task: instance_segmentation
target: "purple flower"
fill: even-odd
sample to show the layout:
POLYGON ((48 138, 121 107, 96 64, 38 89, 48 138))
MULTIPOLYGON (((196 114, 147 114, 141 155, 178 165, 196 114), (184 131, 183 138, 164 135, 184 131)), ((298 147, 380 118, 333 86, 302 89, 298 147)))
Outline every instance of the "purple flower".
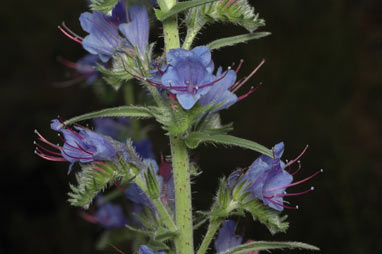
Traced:
POLYGON ((226 109, 238 101, 238 96, 229 89, 235 84, 236 78, 236 72, 232 70, 228 70, 228 71, 222 74, 222 69, 223 68, 219 67, 216 75, 215 80, 218 80, 210 89, 205 95, 203 95, 199 101, 199 105, 207 106, 213 102, 214 105, 223 104, 218 108, 213 111, 215 112, 224 109, 226 109))
POLYGON ((140 55, 144 55, 146 51, 146 48, 148 44, 149 30, 149 21, 147 11, 145 6, 133 5, 129 8, 129 13, 130 23, 124 23, 119 25, 119 29, 122 34, 126 37, 129 43, 132 48, 138 48, 140 55))
POLYGON ((163 75, 161 79, 163 86, 169 89, 171 93, 176 94, 176 97, 182 107, 187 110, 192 108, 202 95, 207 94, 210 89, 212 84, 214 84, 214 77, 212 74, 214 67, 214 65, 211 59, 211 54, 208 48, 203 46, 192 49, 191 51, 182 49, 171 49, 167 55, 167 59, 169 63, 166 71, 163 75))
POLYGON ((97 78, 99 74, 99 73, 95 68, 97 64, 99 58, 95 55, 88 54, 78 60, 75 65, 76 66, 75 70, 80 73, 84 75, 86 78, 86 83, 90 84, 94 83, 97 78))
POLYGON ((221 253, 226 251, 227 250, 237 246, 241 244, 242 242, 242 238, 241 236, 235 235, 236 223, 231 220, 227 220, 223 222, 223 226, 222 227, 219 231, 217 238, 215 242, 215 248, 218 253, 221 253))
POLYGON ((130 119, 126 117, 119 117, 116 119, 109 117, 105 117, 103 118, 97 118, 93 119, 93 122, 95 129, 96 132, 105 135, 109 136, 113 138, 121 141, 127 137, 123 135, 126 130, 127 127, 130 126, 130 119))
POLYGON ((139 247, 138 254, 166 254, 166 252, 162 251, 153 251, 152 249, 145 245, 142 245, 139 247))
MULTIPOLYGON (((249 187, 245 190, 251 193, 253 197, 262 200, 264 204, 276 210, 281 211, 285 208, 294 209, 298 208, 298 206, 294 207, 286 205, 285 206, 283 198, 287 196, 295 196, 305 194, 313 190, 313 187, 305 191, 297 193, 286 193, 286 188, 294 186, 304 182, 312 178, 323 170, 318 171, 312 175, 302 180, 293 183, 293 176, 298 172, 300 168, 295 172, 291 174, 288 171, 284 170, 295 162, 303 155, 307 148, 295 159, 286 164, 280 159, 284 151, 284 142, 275 145, 273 149, 274 156, 273 158, 265 155, 262 155, 254 161, 240 181, 246 180, 249 187)), ((235 177, 230 178, 234 179, 235 177)))
POLYGON ((154 159, 155 156, 154 155, 152 149, 152 144, 150 139, 146 138, 146 139, 137 140, 133 142, 133 145, 136 151, 142 158, 147 159, 154 159))
POLYGON ((124 39, 119 36, 118 27, 121 24, 127 22, 126 13, 126 8, 123 0, 120 0, 117 4, 112 11, 111 16, 105 14, 101 12, 94 12, 90 13, 88 12, 82 13, 79 19, 83 30, 89 33, 82 41, 82 45, 85 50, 92 54, 97 55, 103 62, 107 62, 112 55, 114 55, 115 51, 124 46, 126 39, 124 39))
POLYGON ((106 228, 124 228, 127 222, 120 205, 116 205, 109 202, 107 202, 100 205, 94 217, 98 223, 102 226, 106 228))
POLYGON ((39 144, 35 143, 37 146, 35 153, 45 159, 53 161, 69 161, 70 163, 68 174, 69 174, 75 161, 84 163, 96 161, 113 161, 117 158, 117 154, 121 155, 124 158, 128 160, 129 156, 123 145, 109 137, 101 135, 95 132, 75 126, 76 131, 65 126, 58 128, 62 123, 56 119, 53 119, 51 125, 52 129, 61 133, 63 136, 64 145, 60 146, 54 144, 45 139, 42 135, 35 131, 41 141, 57 150, 57 152, 50 150, 39 144))

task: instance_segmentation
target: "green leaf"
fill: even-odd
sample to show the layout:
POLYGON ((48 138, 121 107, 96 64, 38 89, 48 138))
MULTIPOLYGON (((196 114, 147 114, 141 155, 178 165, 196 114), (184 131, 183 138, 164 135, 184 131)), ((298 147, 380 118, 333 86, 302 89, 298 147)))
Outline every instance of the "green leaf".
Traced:
POLYGON ((98 193, 104 189, 110 182, 114 182, 118 179, 123 177, 123 175, 118 173, 115 166, 109 163, 104 165, 97 164, 98 169, 93 168, 92 164, 86 164, 82 165, 82 170, 76 174, 77 186, 70 184, 71 192, 67 194, 70 196, 69 200, 70 204, 74 206, 79 206, 87 209, 92 201, 98 193))
POLYGON ((91 0, 90 8, 94 11, 98 11, 106 13, 112 10, 116 4, 117 4, 118 0, 91 0))
POLYGON ((230 249, 222 253, 223 254, 238 254, 247 252, 252 251, 268 250, 279 249, 301 249, 314 250, 318 250, 320 249, 315 246, 304 243, 298 242, 275 242, 259 241, 255 241, 249 243, 240 245, 230 249))
POLYGON ((217 135, 200 132, 192 132, 185 140, 187 146, 192 149, 195 149, 199 144, 204 142, 209 143, 222 144, 227 145, 231 145, 240 147, 252 150, 266 155, 273 158, 273 153, 267 148, 255 142, 248 140, 229 135, 215 134, 217 135))
MULTIPOLYGON (((72 118, 64 122, 67 125, 81 121, 95 118, 106 117, 127 117, 146 118, 153 117, 152 113, 151 112, 148 108, 144 107, 136 106, 122 106, 118 107, 105 109, 98 111, 85 114, 72 118)), ((62 126, 58 127, 61 128, 62 126)))
POLYGON ((217 1, 219 0, 193 0, 191 1, 179 2, 174 5, 170 10, 166 11, 155 9, 155 13, 158 20, 162 21, 181 12, 194 7, 213 2, 217 1))
POLYGON ((241 35, 224 38, 220 39, 210 42, 207 46, 210 50, 212 50, 228 46, 232 46, 239 43, 243 43, 248 41, 265 37, 271 34, 270 32, 257 32, 255 33, 245 34, 241 35))
POLYGON ((261 223, 265 225, 267 227, 271 234, 274 234, 278 232, 283 232, 285 233, 289 226, 289 223, 286 221, 287 217, 286 215, 281 217, 279 212, 275 210, 265 206, 264 205, 263 203, 259 201, 251 200, 251 201, 244 204, 239 204, 239 207, 246 210, 247 211, 252 215, 253 219, 253 220, 257 220, 261 223))
POLYGON ((154 240, 159 241, 164 241, 175 238, 177 235, 178 237, 178 232, 175 232, 162 227, 161 227, 157 229, 154 234, 154 240))

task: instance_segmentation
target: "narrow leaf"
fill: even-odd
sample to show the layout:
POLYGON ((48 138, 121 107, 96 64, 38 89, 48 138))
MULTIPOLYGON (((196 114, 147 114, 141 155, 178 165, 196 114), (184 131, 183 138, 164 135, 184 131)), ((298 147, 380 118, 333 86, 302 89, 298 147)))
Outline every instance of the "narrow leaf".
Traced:
POLYGON ((116 4, 117 4, 118 0, 91 0, 90 8, 94 11, 98 11, 106 13, 112 10, 116 4))
POLYGON ((105 109, 98 111, 85 114, 72 118, 64 122, 67 126, 68 125, 76 122, 95 118, 104 117, 129 117, 146 118, 153 117, 153 116, 148 108, 136 106, 120 106, 122 107, 118 107, 105 109))
POLYGON ((166 11, 155 9, 155 13, 158 20, 162 21, 181 12, 194 7, 205 4, 217 1, 219 0, 193 0, 191 1, 179 2, 173 6, 170 10, 166 11))
POLYGON ((216 135, 211 134, 211 135, 205 133, 199 132, 194 132, 189 135, 185 141, 188 147, 193 149, 197 147, 200 143, 204 142, 220 144, 237 146, 255 151, 264 154, 268 156, 273 157, 271 150, 255 142, 248 140, 229 135, 218 134, 216 135))
POLYGON ((258 32, 254 33, 246 34, 241 35, 224 38, 213 41, 206 46, 211 50, 212 50, 228 46, 232 46, 239 43, 243 43, 248 41, 265 37, 271 34, 270 32, 258 32))
POLYGON ((320 249, 315 246, 304 243, 298 242, 274 242, 258 241, 254 241, 256 242, 251 242, 247 244, 240 245, 223 252, 223 254, 238 254, 247 252, 252 251, 268 250, 277 249, 286 249, 284 248, 293 249, 301 249, 314 250, 318 250, 320 249))

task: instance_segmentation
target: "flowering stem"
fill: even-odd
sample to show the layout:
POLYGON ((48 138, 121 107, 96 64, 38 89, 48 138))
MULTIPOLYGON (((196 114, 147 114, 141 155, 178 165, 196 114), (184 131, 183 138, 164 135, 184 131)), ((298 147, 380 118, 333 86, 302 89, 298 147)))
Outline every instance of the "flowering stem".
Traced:
MULTIPOLYGON (((129 82, 124 84, 124 98, 126 105, 135 105, 134 90, 133 84, 129 82)), ((131 118, 131 124, 133 132, 133 135, 134 139, 139 140, 140 138, 140 128, 139 121, 135 118, 131 118)))
POLYGON ((173 172, 175 189, 176 222, 179 232, 179 236, 175 239, 176 253, 179 254, 194 254, 193 243, 193 228, 192 215, 191 192, 188 151, 184 143, 184 141, 173 135, 170 135, 170 140, 173 172))
MULTIPOLYGON (((177 230, 177 227, 174 222, 172 218, 169 214, 167 210, 164 206, 160 199, 156 199, 152 199, 154 205, 157 210, 160 217, 167 228, 174 232, 178 231, 177 230)), ((147 194, 148 193, 147 188, 147 187, 138 170, 136 170, 137 175, 138 176, 134 178, 134 182, 147 194)))
POLYGON ((197 23, 199 24, 195 24, 193 27, 189 27, 187 31, 187 34, 183 43, 182 48, 189 50, 191 47, 194 40, 196 36, 199 32, 202 27, 203 27, 204 23, 197 23))
POLYGON ((208 227, 208 229, 200 246, 198 252, 197 250, 197 254, 205 254, 215 234, 219 228, 221 224, 222 220, 221 219, 217 219, 211 218, 210 223, 208 227))
MULTIPOLYGON (((166 53, 171 49, 176 48, 180 48, 179 32, 178 27, 177 15, 174 15, 174 16, 167 19, 163 21, 163 32, 165 44, 166 53)), ((176 3, 178 1, 174 0, 162 0, 158 2, 162 11, 167 11, 173 7, 176 3)))

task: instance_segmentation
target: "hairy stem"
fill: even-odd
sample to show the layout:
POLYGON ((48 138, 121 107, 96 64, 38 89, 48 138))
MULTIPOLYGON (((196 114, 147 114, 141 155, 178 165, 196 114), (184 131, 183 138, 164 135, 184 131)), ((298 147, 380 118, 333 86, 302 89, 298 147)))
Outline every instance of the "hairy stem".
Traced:
MULTIPOLYGON (((152 200, 154 205, 157 210, 159 215, 166 227, 172 231, 177 231, 177 227, 174 222, 172 218, 165 207, 164 206, 160 199, 156 199, 152 200)), ((134 178, 134 182, 146 193, 147 196, 147 187, 145 182, 142 178, 140 174, 138 173, 137 177, 134 178)))
POLYGON ((191 47, 194 40, 196 36, 199 32, 200 30, 204 25, 204 23, 200 23, 196 24, 192 27, 190 27, 188 28, 186 37, 183 43, 182 48, 189 50, 191 47))
POLYGON ((197 254, 205 254, 215 234, 219 228, 221 224, 222 219, 216 219, 212 218, 208 227, 208 229, 200 246, 198 252, 197 250, 197 254))
MULTIPOLYGON (((165 44, 165 47, 166 53, 171 49, 176 48, 180 48, 180 43, 178 26, 177 15, 174 16, 169 18, 163 21, 163 32, 165 44)), ((177 1, 175 0, 162 0, 158 2, 162 11, 166 11, 170 9, 175 5, 177 1)))
POLYGON ((183 140, 170 134, 170 140, 173 172, 175 189, 176 220, 176 224, 179 231, 179 236, 175 239, 175 243, 177 254, 194 254, 193 243, 193 228, 192 215, 191 192, 188 152, 183 140))

